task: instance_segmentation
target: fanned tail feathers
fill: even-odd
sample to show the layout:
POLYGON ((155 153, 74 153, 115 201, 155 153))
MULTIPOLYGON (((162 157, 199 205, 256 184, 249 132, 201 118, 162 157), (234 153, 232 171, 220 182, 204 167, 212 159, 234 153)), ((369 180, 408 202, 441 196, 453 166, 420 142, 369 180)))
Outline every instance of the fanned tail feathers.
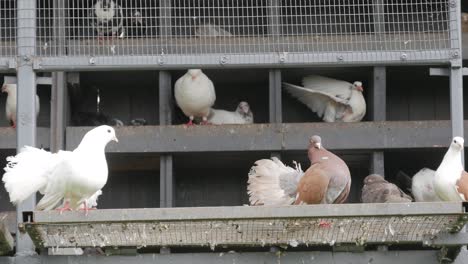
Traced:
POLYGON ((4 167, 5 172, 2 179, 5 185, 5 187, 10 196, 10 200, 13 204, 17 204, 23 201, 36 192, 44 189, 48 180, 47 176, 53 162, 53 156, 55 155, 44 150, 26 146, 15 156, 6 157, 8 162, 5 168, 4 167))
POLYGON ((270 159, 263 159, 256 161, 254 166, 251 169, 248 175, 248 184, 247 188, 249 199, 251 205, 271 205, 269 206, 289 205, 294 203, 295 198, 288 195, 285 190, 281 188, 280 176, 287 175, 301 176, 302 172, 299 168, 295 169, 284 165, 280 160, 276 158, 270 159))

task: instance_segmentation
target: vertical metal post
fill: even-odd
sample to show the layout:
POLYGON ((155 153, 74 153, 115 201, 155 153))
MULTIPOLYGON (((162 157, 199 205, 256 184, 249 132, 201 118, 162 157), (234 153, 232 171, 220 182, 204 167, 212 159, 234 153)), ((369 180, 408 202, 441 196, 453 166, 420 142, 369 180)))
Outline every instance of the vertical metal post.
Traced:
POLYGON ((172 28, 171 27, 171 0, 161 0, 160 3, 160 19, 159 17, 160 25, 160 35, 163 36, 170 36, 172 28))
POLYGON ((54 0, 53 5, 53 25, 54 41, 56 42, 57 48, 57 55, 62 56, 60 55, 65 55, 66 36, 65 27, 66 29, 65 13, 68 1, 58 0, 54 0))
POLYGON ((52 152, 64 149, 65 145, 65 134, 67 111, 67 85, 65 72, 53 72, 52 75, 51 107, 51 119, 50 148, 52 152))
MULTIPOLYGON (((174 184, 173 171, 173 162, 172 155, 168 154, 162 154, 160 157, 160 207, 173 207, 175 204, 173 197, 174 184)), ((173 110, 172 97, 172 88, 171 77, 170 72, 166 71, 159 71, 159 115, 160 125, 170 125, 172 122, 172 114, 173 110)))
MULTIPOLYGON (((270 123, 282 123, 282 105, 281 82, 281 71, 278 69, 271 69, 269 72, 269 119, 270 123)), ((280 152, 272 152, 270 157, 276 157, 280 159, 280 152)))
POLYGON ((384 18, 385 13, 384 6, 384 0, 373 0, 373 11, 374 27, 375 33, 380 34, 384 33, 385 29, 384 23, 385 21, 385 16, 384 18))
MULTIPOLYGON (((452 137, 459 136, 464 137, 464 129, 463 124, 464 126, 463 105, 463 71, 461 67, 450 67, 450 105, 452 137)), ((464 165, 464 155, 462 159, 464 165)))
POLYGON ((269 35, 274 36, 278 36, 281 32, 280 14, 281 12, 280 5, 280 1, 278 0, 268 0, 268 8, 269 6, 268 13, 268 20, 269 24, 268 31, 269 35))
MULTIPOLYGON (((36 146, 36 115, 35 111, 36 97, 36 77, 33 68, 33 61, 35 52, 36 30, 36 0, 17 0, 17 48, 18 52, 17 73, 18 80, 17 101, 17 152, 25 145, 36 146)), ((16 251, 16 255, 28 255, 34 253, 34 246, 28 235, 17 230, 16 251)), ((33 211, 36 203, 35 195, 29 198, 17 206, 17 221, 19 225, 23 221, 23 211, 33 211)))
MULTIPOLYGON (((386 121, 386 67, 382 66, 378 66, 373 68, 373 73, 372 86, 369 90, 369 97, 372 101, 370 105, 370 113, 373 121, 386 121)), ((375 151, 371 153, 370 172, 375 173, 383 176, 385 175, 384 158, 384 151, 375 151)))

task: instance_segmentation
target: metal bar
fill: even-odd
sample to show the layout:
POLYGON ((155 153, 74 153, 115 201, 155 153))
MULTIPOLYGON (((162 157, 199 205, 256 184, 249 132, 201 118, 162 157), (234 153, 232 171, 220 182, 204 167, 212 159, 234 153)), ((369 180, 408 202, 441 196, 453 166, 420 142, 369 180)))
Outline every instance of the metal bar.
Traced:
MULTIPOLYGON (((172 155, 168 154, 160 155, 160 207, 174 207, 173 191, 174 187, 173 168, 173 162, 172 155)), ((160 125, 170 125, 172 122, 173 105, 172 92, 172 87, 171 76, 170 72, 164 71, 159 71, 159 115, 160 125)))
POLYGON ((65 51, 66 43, 66 31, 65 33, 66 25, 66 9, 68 1, 58 0, 53 0, 53 29, 54 39, 56 43, 56 48, 57 56, 62 56, 66 54, 66 49, 65 51))
MULTIPOLYGON (((451 135, 454 137, 456 136, 460 136, 464 137, 464 132, 463 101, 463 77, 462 68, 456 67, 452 67, 450 70, 450 99, 451 125, 452 131, 451 135)), ((463 152, 462 154, 462 163, 464 164, 463 152)))
POLYGON ((399 216, 440 215, 460 215, 464 214, 464 209, 461 202, 446 202, 428 203, 418 202, 420 203, 388 204, 348 204, 318 205, 284 206, 244 206, 222 207, 172 208, 155 208, 133 209, 111 209, 97 210, 90 212, 87 217, 81 212, 75 211, 64 214, 54 211, 34 211, 34 224, 38 224, 45 223, 50 224, 54 223, 105 222, 110 221, 119 222, 123 221, 182 220, 200 220, 205 219, 209 220, 222 219, 257 219, 276 218, 283 217, 287 218, 308 217, 347 217, 356 216, 360 217, 399 216))
POLYGON ((107 70, 118 69, 122 70, 149 69, 167 70, 171 69, 204 68, 254 68, 277 67, 287 68, 288 67, 309 67, 327 65, 337 65, 337 57, 341 58, 338 65, 354 66, 352 65, 375 66, 382 65, 386 66, 393 65, 434 65, 449 64, 451 59, 451 50, 440 50, 435 53, 428 51, 411 51, 405 52, 406 56, 405 60, 401 60, 402 52, 396 51, 343 52, 305 53, 288 53, 286 60, 281 61, 282 55, 277 53, 258 54, 235 54, 225 55, 228 59, 226 63, 220 64, 221 55, 215 54, 205 54, 201 55, 185 54, 176 55, 172 54, 164 54, 164 63, 161 64, 160 56, 123 55, 116 57, 108 57, 95 55, 94 57, 75 56, 61 57, 43 57, 35 61, 35 69, 39 71, 51 71, 55 70, 64 71, 95 70, 107 70))
MULTIPOLYGON (((311 251, 303 252, 288 252, 285 254, 281 254, 266 252, 258 252, 238 253, 234 252, 224 253, 215 252, 211 253, 189 253, 167 254, 142 254, 134 256, 49 256, 23 257, 0 257, 0 264, 11 264, 15 263, 30 264, 57 264, 68 263, 72 264, 76 263, 85 264, 120 264, 131 263, 140 264, 163 263, 189 263, 198 264, 213 263, 226 264, 237 263, 241 264, 256 263, 320 263, 353 264, 371 263, 386 264, 403 263, 426 264, 436 264, 440 263, 438 259, 439 250, 393 250, 391 251, 368 251, 360 253, 346 252, 311 251)), ((466 263, 457 261, 456 264, 466 263)))
POLYGON ((376 34, 381 34, 385 33, 385 13, 384 4, 385 4, 384 0, 373 0, 373 12, 374 26, 374 30, 376 34))
MULTIPOLYGON (((370 97, 372 101, 370 104, 370 111, 373 121, 386 121, 386 67, 382 66, 377 66, 373 68, 373 74, 372 87, 370 90, 370 97)), ((383 176, 385 175, 384 156, 383 151, 371 152, 371 173, 375 173, 383 176)))
POLYGON ((279 36, 281 33, 281 29, 280 16, 281 12, 280 5, 280 1, 276 0, 268 0, 268 21, 269 23, 268 32, 270 36, 279 36))
POLYGON ((56 152, 59 150, 63 150, 65 146, 65 132, 67 112, 67 101, 66 76, 66 72, 53 72, 52 77, 53 81, 51 97, 51 113, 50 148, 52 152, 56 152))
MULTIPOLYGON (((208 126, 198 126, 187 129, 182 126, 153 126, 116 128, 119 138, 119 144, 111 144, 105 150, 109 152, 138 153, 150 152, 157 153, 166 153, 212 151, 224 152, 229 151, 266 151, 303 150, 307 149, 307 140, 313 134, 321 134, 325 148, 333 150, 374 150, 424 148, 447 148, 451 142, 450 121, 442 120, 438 121, 396 121, 374 122, 344 123, 299 123, 208 126)), ((90 127, 67 127, 66 142, 67 149, 73 149, 77 147, 85 133, 91 129, 90 127)), ((465 124, 468 130, 468 120, 465 124)))
MULTIPOLYGON (((430 76, 450 76, 450 70, 447 68, 430 68, 430 76)), ((462 72, 463 76, 468 76, 468 68, 464 67, 466 68, 462 68, 462 72)))
MULTIPOLYGON (((36 100, 36 77, 32 63, 35 52, 36 32, 36 0, 17 0, 17 45, 18 55, 17 76, 18 80, 17 103, 17 152, 26 145, 32 146, 36 146, 36 114, 35 110, 36 100)), ((34 246, 29 236, 24 233, 17 232, 16 249, 16 254, 21 255, 34 253, 34 246)), ((34 209, 36 202, 34 195, 29 198, 17 206, 17 220, 18 224, 23 222, 23 211, 29 211, 34 209)))
POLYGON ((269 71, 269 117, 270 123, 282 123, 282 114, 281 81, 281 71, 278 69, 274 69, 269 71))
POLYGON ((160 25, 160 35, 166 37, 171 35, 172 29, 172 23, 171 18, 172 14, 171 10, 172 6, 172 1, 170 0, 164 0, 160 1, 160 19, 159 17, 160 25))
MULTIPOLYGON (((17 147, 17 138, 16 131, 6 127, 2 127, 4 128, 0 128, 0 149, 16 149, 17 147)), ((36 138, 36 146, 42 148, 49 148, 50 146, 50 129, 48 128, 42 127, 38 127, 36 133, 37 133, 36 138)))

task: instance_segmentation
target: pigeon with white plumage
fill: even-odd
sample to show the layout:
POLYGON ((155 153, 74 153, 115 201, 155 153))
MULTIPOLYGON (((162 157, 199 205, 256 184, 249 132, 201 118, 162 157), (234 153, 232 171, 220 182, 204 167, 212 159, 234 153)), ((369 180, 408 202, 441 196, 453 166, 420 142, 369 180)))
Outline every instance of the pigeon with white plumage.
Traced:
POLYGON ((104 124, 87 132, 76 149, 72 151, 61 151, 54 153, 28 146, 23 147, 17 155, 8 157, 4 175, 2 179, 11 201, 15 205, 20 203, 38 191, 44 195, 37 205, 35 210, 52 210, 62 203, 63 207, 59 208, 60 212, 79 208, 81 204, 86 212, 91 208, 87 203, 97 199, 97 194, 107 182, 108 170, 105 154, 105 147, 111 141, 118 141, 113 128, 104 124))
MULTIPOLYGON (((16 128, 17 120, 17 85, 15 84, 4 84, 2 87, 1 91, 8 94, 5 109, 6 117, 10 124, 13 128, 16 128)), ((36 118, 38 117, 40 110, 40 100, 38 95, 36 95, 35 98, 35 108, 36 118)))
POLYGON ((362 120, 366 112, 366 103, 363 94, 363 87, 362 82, 358 81, 351 83, 344 81, 317 75, 311 75, 303 78, 302 83, 303 86, 300 86, 284 82, 283 85, 287 92, 304 104, 326 122, 357 122, 362 120))
POLYGON ((97 0, 93 6, 91 11, 92 25, 95 30, 100 41, 106 36, 116 37, 124 33, 124 17, 122 7, 117 3, 113 0, 97 0))
POLYGON ((193 125, 193 120, 197 117, 202 118, 201 124, 208 124, 208 117, 216 99, 215 89, 212 81, 199 69, 189 69, 185 74, 176 81, 174 89, 174 94, 177 104, 182 111, 189 119, 188 125, 193 125))
POLYGON ((212 109, 208 118, 208 123, 220 125, 223 124, 252 124, 254 119, 253 114, 248 103, 242 100, 238 105, 235 111, 230 111, 219 109, 212 109))

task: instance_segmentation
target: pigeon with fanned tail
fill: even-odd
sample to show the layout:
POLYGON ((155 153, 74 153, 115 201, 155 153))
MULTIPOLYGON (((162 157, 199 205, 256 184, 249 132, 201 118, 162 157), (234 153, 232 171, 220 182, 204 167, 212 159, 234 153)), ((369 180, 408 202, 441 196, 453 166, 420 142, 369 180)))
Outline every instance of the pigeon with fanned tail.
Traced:
POLYGON ((434 186, 435 171, 431 169, 427 168, 423 168, 414 175, 412 179, 411 191, 416 202, 433 202, 442 201, 435 191, 434 186))
POLYGON ((263 159, 256 161, 254 166, 251 169, 248 176, 248 185, 247 189, 251 206, 252 205, 288 205, 293 204, 296 199, 298 183, 304 173, 301 168, 300 164, 295 162, 295 168, 292 168, 283 164, 278 158, 274 157, 270 159, 263 159))
POLYGON ((253 114, 248 103, 243 101, 238 104, 238 105, 235 111, 229 111, 218 109, 212 109, 208 118, 208 123, 220 125, 223 124, 252 124, 254 119, 253 114))
POLYGON ((404 192, 394 184, 387 181, 380 175, 376 174, 371 174, 364 179, 364 185, 362 189, 361 195, 361 199, 363 203, 401 203, 412 202, 412 198, 404 192))
POLYGON ((438 196, 444 201, 467 201, 468 197, 468 174, 464 169, 461 161, 463 148, 464 148, 464 139, 461 137, 454 137, 452 142, 441 163, 435 173, 434 182, 434 189, 438 196))
POLYGON ((305 77, 302 81, 303 87, 287 83, 282 83, 287 92, 304 104, 326 122, 357 122, 362 120, 366 112, 366 103, 362 93, 363 91, 362 83, 357 81, 352 84, 348 82, 316 75, 312 75, 305 77))
MULTIPOLYGON (((16 128, 17 120, 17 85, 15 84, 4 84, 2 87, 1 91, 7 93, 8 95, 7 97, 5 110, 6 112, 6 117, 10 124, 13 128, 16 128)), ((40 110, 40 102, 39 97, 40 96, 36 95, 35 109, 36 115, 36 119, 39 114, 40 110)))
POLYGON ((4 169, 3 181, 12 203, 17 205, 38 191, 44 195, 37 205, 35 210, 51 210, 57 207, 63 200, 63 206, 60 211, 76 209, 82 204, 86 213, 90 206, 85 203, 107 183, 108 169, 105 154, 105 147, 111 140, 118 142, 113 127, 104 125, 95 128, 86 133, 78 147, 72 151, 60 151, 56 153, 52 153, 26 145, 16 156, 7 157, 8 164, 4 169))
POLYGON ((341 203, 345 202, 349 194, 351 183, 351 177, 349 169, 344 161, 337 156, 325 149, 321 144, 321 138, 318 136, 313 136, 310 140, 308 155, 311 165, 304 173, 298 165, 295 169, 286 166, 274 157, 271 161, 266 159, 257 161, 250 171, 247 188, 251 205, 276 205, 299 204, 323 204, 341 203))
POLYGON ((201 124, 208 124, 207 120, 210 113, 211 108, 214 104, 216 99, 215 89, 211 80, 199 69, 189 69, 186 74, 185 74, 176 81, 174 91, 176 102, 182 111, 189 119, 188 125, 193 125, 193 121, 196 116, 202 118, 201 124))

